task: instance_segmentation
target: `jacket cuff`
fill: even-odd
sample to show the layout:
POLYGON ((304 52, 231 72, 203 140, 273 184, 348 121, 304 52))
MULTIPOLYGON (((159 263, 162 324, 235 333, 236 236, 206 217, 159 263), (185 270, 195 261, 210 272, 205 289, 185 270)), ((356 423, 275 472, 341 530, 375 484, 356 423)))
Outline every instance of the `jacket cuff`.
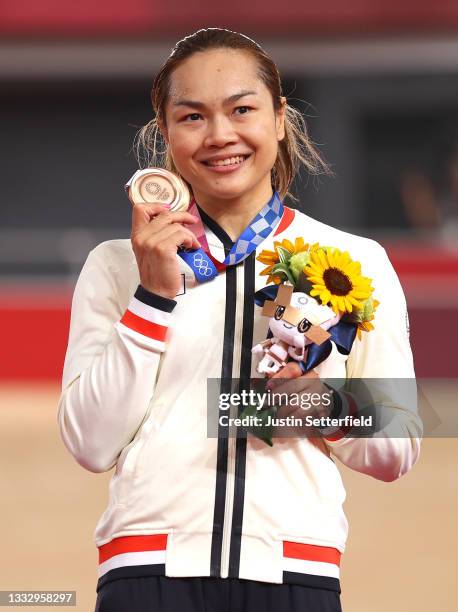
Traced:
POLYGON ((172 312, 177 303, 175 300, 154 293, 147 290, 140 284, 135 292, 134 297, 140 301, 152 307, 156 308, 165 312, 172 312))
POLYGON ((126 310, 119 323, 126 327, 132 332, 139 335, 143 341, 147 339, 148 343, 153 347, 161 351, 165 351, 165 343, 167 331, 171 318, 171 314, 177 303, 176 301, 156 294, 149 291, 139 285, 126 310))

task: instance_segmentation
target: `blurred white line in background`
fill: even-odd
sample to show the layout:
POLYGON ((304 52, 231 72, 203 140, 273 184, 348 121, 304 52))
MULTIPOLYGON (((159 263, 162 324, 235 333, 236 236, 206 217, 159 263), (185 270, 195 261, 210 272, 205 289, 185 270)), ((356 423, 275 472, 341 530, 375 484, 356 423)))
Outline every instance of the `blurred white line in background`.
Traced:
POLYGON ((90 250, 99 243, 116 236, 120 236, 125 232, 111 229, 99 231, 88 228, 68 228, 42 229, 24 228, 18 229, 10 228, 0 230, 0 260, 1 264, 36 263, 52 263, 57 261, 72 264, 79 264, 85 260, 90 250))
MULTIPOLYGON (((284 75, 298 73, 313 75, 376 72, 402 73, 415 71, 443 73, 458 70, 458 35, 438 36, 394 36, 365 39, 323 40, 299 40, 264 39, 259 41, 273 57, 284 75)), ((157 43, 128 41, 112 42, 11 42, 0 43, 0 79, 24 79, 45 78, 58 79, 81 78, 151 78, 168 56, 173 46, 172 39, 169 43, 163 42, 157 43)))

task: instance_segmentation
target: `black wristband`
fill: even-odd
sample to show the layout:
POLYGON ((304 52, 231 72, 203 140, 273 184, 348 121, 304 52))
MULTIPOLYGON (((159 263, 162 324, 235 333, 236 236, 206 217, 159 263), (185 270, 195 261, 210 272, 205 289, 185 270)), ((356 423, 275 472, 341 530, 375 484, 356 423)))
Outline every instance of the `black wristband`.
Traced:
POLYGON ((328 416, 333 419, 337 418, 341 415, 343 407, 341 398, 339 393, 329 385, 323 382, 323 385, 327 387, 332 392, 333 402, 333 408, 328 416))
POLYGON ((135 292, 134 297, 140 301, 150 306, 161 310, 167 312, 172 312, 175 307, 177 303, 175 300, 165 297, 149 291, 145 289, 142 285, 138 285, 138 287, 135 292))

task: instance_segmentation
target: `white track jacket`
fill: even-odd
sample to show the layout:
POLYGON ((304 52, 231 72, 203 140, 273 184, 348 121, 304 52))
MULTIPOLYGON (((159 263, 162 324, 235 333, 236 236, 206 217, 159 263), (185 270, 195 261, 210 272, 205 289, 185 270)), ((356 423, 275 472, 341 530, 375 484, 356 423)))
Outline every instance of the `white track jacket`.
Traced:
MULTIPOLYGON (((329 358, 315 369, 319 375, 338 378, 415 378, 409 338, 406 303, 401 285, 383 247, 375 241, 339 230, 285 206, 282 219, 254 253, 207 283, 196 283, 193 272, 179 257, 184 287, 173 301, 145 291, 140 285, 138 269, 129 238, 102 242, 89 253, 76 285, 72 303, 71 322, 58 411, 59 430, 65 446, 79 464, 94 473, 114 469, 109 486, 109 502, 95 529, 94 540, 99 552, 98 589, 107 581, 122 577, 161 575, 172 577, 235 577, 273 583, 294 583, 340 591, 339 566, 347 541, 348 523, 342 508, 346 495, 342 480, 331 454, 352 469, 383 481, 393 481, 409 471, 418 459, 422 429, 415 402, 391 406, 403 424, 405 437, 349 438, 331 439, 300 437, 275 439, 272 448, 254 436, 207 438, 207 410, 218 410, 218 406, 207 406, 207 378, 236 378, 259 377, 251 347, 267 338, 268 320, 253 300, 254 292, 265 286, 267 276, 259 276, 264 267, 255 256, 284 238, 337 247, 361 263, 363 274, 373 279, 374 297, 380 301, 373 321, 375 329, 356 338, 349 356, 333 350, 329 358)), ((205 214, 201 215, 211 253, 221 262, 233 242, 223 230, 205 214)))

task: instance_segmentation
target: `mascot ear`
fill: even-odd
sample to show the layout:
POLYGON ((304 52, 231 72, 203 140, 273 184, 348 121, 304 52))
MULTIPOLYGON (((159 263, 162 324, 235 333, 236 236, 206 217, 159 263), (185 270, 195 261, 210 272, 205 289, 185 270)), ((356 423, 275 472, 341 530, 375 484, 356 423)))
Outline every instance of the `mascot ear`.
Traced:
POLYGON ((254 300, 257 305, 262 307, 267 299, 268 300, 275 301, 279 289, 279 285, 269 285, 257 291, 254 295, 254 300))

